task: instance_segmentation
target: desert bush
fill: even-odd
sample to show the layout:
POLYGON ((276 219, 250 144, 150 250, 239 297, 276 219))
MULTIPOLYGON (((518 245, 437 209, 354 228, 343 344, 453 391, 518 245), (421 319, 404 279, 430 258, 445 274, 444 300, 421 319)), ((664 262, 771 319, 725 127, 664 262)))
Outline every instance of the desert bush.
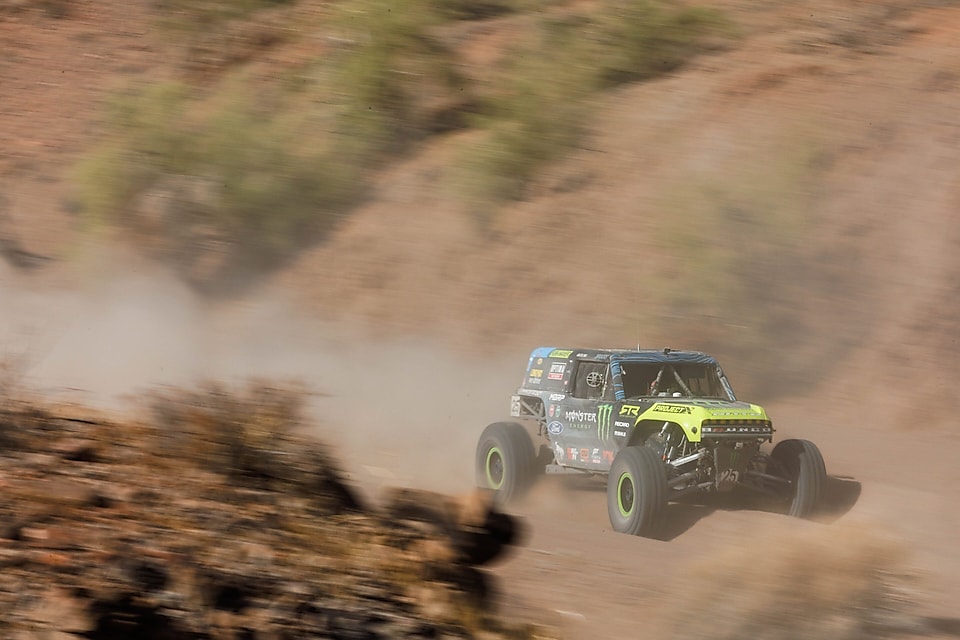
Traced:
POLYGON ((718 10, 704 7, 685 7, 675 8, 649 0, 619 0, 611 3, 592 20, 585 37, 591 39, 595 53, 597 73, 604 84, 608 86, 648 79, 673 71, 698 54, 732 37, 734 33, 733 25, 718 10))
MULTIPOLYGON (((700 43, 722 21, 714 12, 692 9, 667 10, 658 4, 636 0, 601 5, 598 10, 533 11, 548 3, 534 0, 490 0, 477 4, 437 0, 354 0, 333 5, 326 20, 293 29, 294 15, 269 13, 284 39, 316 38, 315 29, 328 36, 322 56, 298 61, 274 77, 245 70, 242 56, 211 55, 232 64, 211 64, 201 86, 183 81, 159 82, 131 89, 116 97, 105 117, 103 141, 77 166, 78 206, 92 226, 115 225, 131 232, 136 241, 180 270, 187 280, 208 290, 241 285, 254 273, 276 266, 308 244, 321 240, 364 195, 369 179, 383 164, 429 137, 452 129, 477 129, 453 174, 472 212, 489 212, 505 201, 522 198, 528 184, 542 167, 571 150, 583 134, 587 102, 599 87, 669 71, 702 49, 700 43), (507 59, 493 86, 475 87, 458 70, 457 53, 436 31, 451 21, 524 10, 535 27, 507 59)), ((219 33, 212 25, 229 19, 238 34, 266 8, 286 3, 282 0, 247 0, 235 3, 162 0, 161 13, 219 33)), ((220 41, 201 36, 208 46, 220 41)))
POLYGON ((214 280, 234 270, 275 265, 304 243, 329 231, 363 187, 358 175, 362 163, 352 159, 344 137, 317 127, 317 114, 299 111, 282 97, 258 98, 251 83, 239 79, 207 96, 178 83, 162 83, 135 90, 115 100, 106 121, 110 134, 104 143, 77 166, 81 212, 93 223, 113 222, 141 236, 155 252, 200 281, 214 280), (223 254, 210 273, 197 271, 197 263, 208 257, 215 246, 223 254))
POLYGON ((481 19, 514 12, 521 10, 531 3, 520 0, 479 0, 468 2, 461 0, 427 0, 431 6, 443 16, 454 19, 481 19))
POLYGON ((489 205, 522 198, 527 184, 540 168, 569 150, 581 136, 585 118, 586 100, 593 87, 593 69, 582 61, 574 28, 567 23, 547 24, 526 44, 510 55, 500 84, 487 95, 480 114, 474 119, 474 125, 482 130, 482 137, 464 149, 461 159, 460 185, 469 202, 480 212, 488 210, 489 205))
POLYGON ((208 288, 244 281, 244 276, 276 265, 307 244, 320 240, 364 193, 367 177, 389 158, 447 122, 443 113, 456 113, 465 94, 441 44, 427 30, 444 19, 438 12, 417 11, 431 2, 405 3, 366 0, 343 4, 335 14, 330 31, 338 33, 337 44, 323 59, 310 60, 275 78, 256 76, 239 68, 202 87, 175 80, 131 88, 114 99, 105 117, 103 142, 77 166, 78 204, 86 219, 95 226, 111 223, 132 232, 138 242, 179 269, 190 281, 208 288))
POLYGON ((379 148, 388 151, 402 151, 409 144, 428 134, 464 124, 456 118, 461 107, 469 100, 470 92, 464 90, 467 82, 456 70, 453 61, 455 54, 434 33, 434 29, 451 18, 436 0, 413 0, 401 3, 388 0, 356 0, 342 5, 335 24, 343 45, 332 58, 334 102, 338 104, 341 127, 362 139, 373 140, 379 148))
POLYGON ((331 512, 348 512, 360 510, 362 506, 354 491, 345 484, 342 473, 324 444, 296 433, 302 422, 305 392, 297 386, 281 387, 254 381, 241 388, 229 388, 217 383, 205 383, 196 390, 175 389, 155 392, 148 397, 152 418, 155 455, 175 465, 184 461, 221 475, 234 485, 303 496, 331 512))
POLYGON ((162 455, 192 462, 240 482, 254 482, 276 476, 286 462, 282 452, 301 420, 302 396, 299 391, 252 383, 240 390, 230 389, 216 383, 207 383, 195 391, 179 389, 155 392, 149 399, 153 422, 157 426, 158 450, 162 455))
POLYGON ((714 36, 728 37, 732 29, 718 11, 699 8, 673 9, 664 4, 643 0, 609 2, 587 12, 542 17, 529 40, 509 54, 499 81, 483 98, 476 124, 485 134, 467 147, 462 156, 458 181, 474 212, 482 212, 480 221, 503 202, 522 198, 529 182, 545 165, 569 152, 583 136, 589 100, 603 89, 626 82, 644 80, 676 69, 690 58, 706 49, 708 40, 714 36))

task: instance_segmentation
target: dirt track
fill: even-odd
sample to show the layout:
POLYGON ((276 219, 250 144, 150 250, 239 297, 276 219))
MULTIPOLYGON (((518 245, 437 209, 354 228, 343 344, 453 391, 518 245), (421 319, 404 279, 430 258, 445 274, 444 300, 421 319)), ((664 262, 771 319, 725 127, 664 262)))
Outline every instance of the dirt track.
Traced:
MULTIPOLYGON (((662 541, 612 533, 608 524, 603 480, 546 476, 513 511, 524 518, 529 536, 526 545, 493 569, 500 581, 502 611, 508 615, 560 627, 568 639, 641 637, 671 624, 671 617, 684 610, 678 606, 689 592, 703 593, 704 588, 693 576, 701 565, 714 561, 719 554, 739 553, 763 563, 784 553, 784 541, 796 541, 798 534, 849 554, 874 536, 890 544, 890 565, 916 576, 911 588, 916 623, 932 618, 948 629, 941 637, 956 637, 960 631, 960 619, 956 618, 955 597, 960 591, 960 559, 954 551, 956 530, 960 522, 960 474, 953 449, 960 436, 941 433, 941 446, 929 447, 921 443, 932 434, 903 432, 883 424, 864 425, 856 403, 835 404, 829 412, 813 422, 805 420, 802 401, 770 405, 779 438, 802 437, 814 440, 823 450, 830 478, 828 511, 812 523, 762 511, 718 509, 696 504, 673 505, 670 511, 671 525, 662 541)), ((430 442, 421 442, 416 464, 396 463, 385 482, 410 482, 419 466, 443 466, 447 455, 468 455, 469 443, 461 442, 457 448, 431 452, 430 442)), ((354 476, 371 493, 384 481, 375 466, 354 476)), ((810 565, 829 574, 833 558, 810 557, 810 565)), ((370 459, 371 449, 346 454, 370 459)), ((382 460, 396 459, 384 448, 382 460)), ((780 581, 794 580, 794 576, 782 575, 780 581)))

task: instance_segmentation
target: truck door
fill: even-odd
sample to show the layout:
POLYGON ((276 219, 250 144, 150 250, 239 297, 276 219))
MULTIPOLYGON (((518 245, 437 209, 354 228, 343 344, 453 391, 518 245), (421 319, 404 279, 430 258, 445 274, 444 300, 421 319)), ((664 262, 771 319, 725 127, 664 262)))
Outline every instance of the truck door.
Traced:
POLYGON ((608 361, 574 361, 570 391, 561 403, 550 425, 558 443, 563 447, 564 464, 576 467, 601 470, 609 467, 614 456, 613 431, 613 421, 616 404, 613 399, 613 394, 608 361))

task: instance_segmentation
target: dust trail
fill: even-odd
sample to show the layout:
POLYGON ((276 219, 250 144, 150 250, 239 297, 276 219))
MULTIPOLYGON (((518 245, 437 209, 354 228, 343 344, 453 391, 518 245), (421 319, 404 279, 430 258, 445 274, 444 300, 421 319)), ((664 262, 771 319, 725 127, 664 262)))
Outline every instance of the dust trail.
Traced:
POLYGON ((292 295, 264 289, 244 299, 214 304, 201 298, 160 267, 125 258, 106 275, 101 269, 78 290, 38 291, 0 272, 0 355, 17 360, 24 385, 48 396, 119 411, 134 409, 139 392, 161 385, 187 386, 211 379, 234 385, 255 378, 281 383, 298 383, 311 393, 307 429, 336 447, 353 478, 374 490, 383 484, 415 486, 449 492, 469 489, 473 482, 473 452, 478 435, 487 423, 505 418, 526 354, 500 358, 458 355, 425 341, 393 342, 374 341, 349 329, 320 324, 298 313, 292 295))

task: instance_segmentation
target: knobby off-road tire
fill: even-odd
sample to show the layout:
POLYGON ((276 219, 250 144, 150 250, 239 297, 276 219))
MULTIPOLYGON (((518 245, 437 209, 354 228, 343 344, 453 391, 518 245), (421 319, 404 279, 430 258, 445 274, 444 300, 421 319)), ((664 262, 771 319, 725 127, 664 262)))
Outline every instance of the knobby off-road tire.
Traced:
POLYGON ((650 536, 656 532, 662 521, 667 500, 668 486, 665 466, 659 455, 652 449, 644 446, 630 446, 620 451, 614 460, 608 477, 607 492, 607 503, 610 522, 615 531, 632 535, 650 536))
POLYGON ((815 443, 805 440, 794 439, 783 441, 777 444, 771 453, 771 459, 774 464, 773 473, 791 482, 787 514, 794 517, 807 518, 815 515, 821 504, 827 481, 826 467, 822 456, 815 443))
POLYGON ((478 487, 494 489, 497 503, 504 504, 522 495, 532 484, 535 473, 534 465, 536 457, 530 437, 524 428, 517 423, 499 422, 488 425, 480 437, 476 454, 476 478, 478 487))

